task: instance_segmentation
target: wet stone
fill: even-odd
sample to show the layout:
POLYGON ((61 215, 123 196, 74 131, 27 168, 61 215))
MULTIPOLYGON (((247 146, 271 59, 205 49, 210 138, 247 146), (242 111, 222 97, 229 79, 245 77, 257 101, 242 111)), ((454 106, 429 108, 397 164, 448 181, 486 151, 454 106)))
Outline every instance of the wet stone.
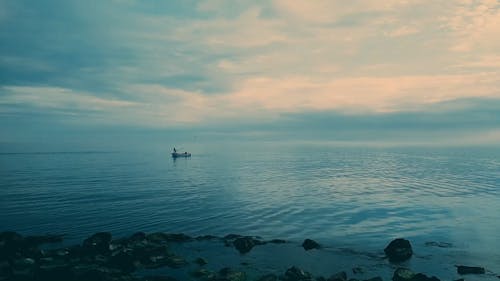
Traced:
POLYGON ((246 280, 246 276, 245 272, 237 271, 227 267, 220 270, 218 275, 217 278, 218 281, 244 281, 246 280))
POLYGON ((359 267, 354 267, 356 268, 352 268, 352 272, 355 274, 360 274, 364 273, 364 270, 363 269, 359 267))
POLYGON ((381 277, 377 276, 378 277, 374 277, 369 279, 365 279, 364 281, 383 281, 383 279, 381 277))
POLYGON ((256 280, 259 281, 277 281, 279 277, 274 274, 268 274, 263 276, 262 276, 258 279, 256 280))
POLYGON ((148 276, 143 278, 142 281, 178 281, 177 279, 169 276, 148 276))
POLYGON ((412 279, 415 275, 416 274, 412 271, 408 269, 404 268, 398 268, 394 273, 392 279, 394 281, 407 281, 412 280, 412 279))
POLYGON ((112 237, 110 232, 99 232, 84 240, 83 245, 83 250, 89 254, 99 254, 106 255, 110 253, 110 249, 109 248, 112 237))
POLYGON ((235 239, 233 243, 234 247, 242 254, 248 253, 254 246, 263 244, 265 243, 261 241, 250 237, 241 237, 236 239, 235 239))
POLYGON ((312 281, 314 280, 312 275, 308 272, 304 271, 301 269, 297 267, 293 266, 286 271, 284 275, 281 279, 285 281, 312 281))
POLYGON ((205 280, 212 280, 216 278, 216 273, 212 271, 205 269, 200 269, 196 270, 190 274, 195 278, 199 278, 205 280))
POLYGON ((384 251, 390 262, 402 262, 407 260, 411 257, 413 253, 411 245, 409 241, 405 239, 399 238, 390 242, 388 246, 384 249, 384 251))
POLYGON ((199 265, 202 266, 207 264, 208 263, 204 258, 198 257, 200 258, 197 258, 194 262, 199 265))
POLYGON ((424 274, 420 273, 415 273, 408 269, 404 268, 398 268, 394 273, 392 280, 395 281, 440 281, 437 277, 431 276, 433 277, 429 277, 424 274))
POLYGON ((470 274, 483 274, 485 273, 485 269, 483 267, 465 266, 460 265, 458 266, 457 267, 457 273, 461 275, 470 274))
POLYGON ((342 272, 337 273, 331 276, 326 280, 330 281, 345 281, 347 280, 347 276, 346 272, 342 271, 342 272))
POLYGON ((320 247, 320 245, 315 241, 311 239, 305 239, 302 244, 302 247, 307 251, 313 249, 319 249, 320 247))
POLYGON ((268 242, 268 243, 277 244, 283 244, 287 243, 287 241, 282 239, 273 239, 269 241, 268 242))

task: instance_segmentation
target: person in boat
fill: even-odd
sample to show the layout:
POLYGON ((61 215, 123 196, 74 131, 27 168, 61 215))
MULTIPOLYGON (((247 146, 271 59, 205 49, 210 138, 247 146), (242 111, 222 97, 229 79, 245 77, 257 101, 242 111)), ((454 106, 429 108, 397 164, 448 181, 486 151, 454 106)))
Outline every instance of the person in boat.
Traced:
POLYGON ((175 146, 173 149, 174 154, 175 153, 177 152, 175 146))

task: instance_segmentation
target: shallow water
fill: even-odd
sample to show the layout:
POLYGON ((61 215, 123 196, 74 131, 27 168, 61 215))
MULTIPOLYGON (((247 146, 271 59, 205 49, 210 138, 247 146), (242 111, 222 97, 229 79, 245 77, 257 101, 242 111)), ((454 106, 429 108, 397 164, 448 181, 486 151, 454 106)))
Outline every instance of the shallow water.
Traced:
POLYGON ((174 160, 168 156, 170 147, 159 150, 145 149, 141 151, 2 153, 0 157, 0 224, 2 230, 14 230, 24 234, 65 233, 68 241, 78 241, 96 231, 109 231, 118 236, 140 231, 183 232, 192 235, 210 234, 219 235, 234 233, 300 241, 305 238, 313 238, 328 246, 375 252, 380 251, 392 238, 406 237, 428 254, 439 253, 442 249, 424 247, 425 241, 451 242, 452 248, 443 253, 457 262, 478 264, 500 272, 500 149, 477 149, 341 147, 323 143, 249 143, 199 144, 188 145, 192 158, 174 160))

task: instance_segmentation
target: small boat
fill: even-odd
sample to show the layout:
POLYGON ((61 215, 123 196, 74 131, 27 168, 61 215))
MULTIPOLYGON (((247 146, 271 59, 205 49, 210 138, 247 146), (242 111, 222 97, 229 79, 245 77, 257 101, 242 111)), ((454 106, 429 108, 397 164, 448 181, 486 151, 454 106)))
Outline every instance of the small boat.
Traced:
POLYGON ((191 157, 191 153, 185 152, 182 153, 178 152, 175 152, 171 153, 171 154, 173 158, 186 157, 191 157))

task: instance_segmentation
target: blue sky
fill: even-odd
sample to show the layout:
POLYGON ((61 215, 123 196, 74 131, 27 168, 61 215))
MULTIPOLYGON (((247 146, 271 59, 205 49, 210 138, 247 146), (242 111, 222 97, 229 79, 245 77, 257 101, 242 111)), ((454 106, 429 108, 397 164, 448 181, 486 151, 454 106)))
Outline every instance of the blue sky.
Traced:
POLYGON ((63 136, 85 132, 88 136, 112 131, 124 136, 129 132, 180 132, 198 134, 238 134, 242 136, 280 135, 347 141, 373 140, 433 143, 495 144, 500 142, 500 3, 496 0, 417 1, 413 0, 359 1, 302 1, 290 0, 244 1, 210 0, 203 1, 105 0, 74 1, 62 0, 29 1, 25 0, 0 0, 0 125, 3 131, 0 142, 7 143, 34 141, 41 134, 52 134, 45 139, 56 142, 63 136))

